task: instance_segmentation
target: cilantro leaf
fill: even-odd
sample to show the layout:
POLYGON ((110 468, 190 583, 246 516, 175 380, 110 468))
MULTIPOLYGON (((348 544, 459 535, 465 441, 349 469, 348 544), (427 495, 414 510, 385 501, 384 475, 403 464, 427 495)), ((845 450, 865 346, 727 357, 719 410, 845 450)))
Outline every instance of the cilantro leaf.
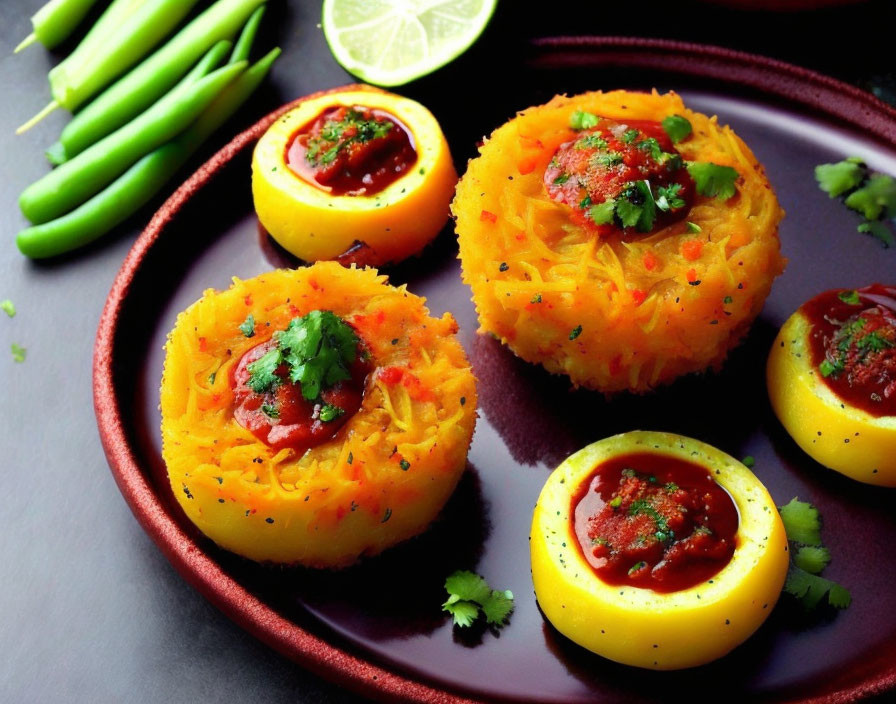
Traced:
POLYGON ((589 112, 577 110, 578 111, 573 112, 570 118, 570 127, 575 130, 581 130, 593 128, 599 123, 599 117, 589 112))
POLYGON ((688 233, 698 233, 702 232, 702 228, 695 223, 688 221, 686 224, 686 228, 688 233))
POLYGON ((452 614, 455 626, 468 627, 478 618, 480 606, 488 624, 496 626, 502 626, 513 609, 513 595, 511 591, 492 590, 482 577, 470 571, 457 571, 446 579, 445 588, 449 595, 448 600, 442 605, 442 609, 452 614))
POLYGON ((10 317, 14 317, 16 314, 16 309, 13 303, 10 299, 6 299, 0 302, 0 309, 4 312, 10 317))
POLYGON ((639 232, 649 232, 653 227, 656 217, 656 205, 649 184, 645 181, 637 181, 629 184, 616 202, 616 213, 624 227, 636 227, 639 232))
POLYGON ((274 405, 262 404, 261 409, 264 414, 270 418, 275 419, 279 419, 280 413, 278 407, 274 405))
POLYGON ((640 141, 635 146, 639 149, 648 153, 654 161, 661 161, 663 153, 664 153, 659 143, 656 139, 651 137, 640 141))
POLYGON ((443 610, 449 612, 453 617, 454 625, 462 627, 470 627, 479 615, 479 607, 474 603, 467 601, 458 601, 450 603, 446 602, 443 606, 443 610))
POLYGON ((253 314, 249 314, 244 322, 239 326, 239 330, 242 332, 245 337, 250 338, 255 335, 255 322, 253 314))
POLYGON ((701 195, 708 197, 717 197, 724 201, 729 199, 736 194, 735 182, 739 177, 738 171, 728 166, 722 166, 707 162, 686 162, 686 166, 689 173, 694 180, 697 192, 701 195))
POLYGON ((609 143, 598 134, 589 134, 579 139, 574 145, 574 149, 605 149, 609 143))
POLYGON ((881 241, 884 247, 887 248, 896 246, 896 239, 887 225, 879 221, 867 221, 859 225, 857 229, 860 233, 867 234, 881 241))
POLYGON ((896 216, 896 180, 886 174, 873 174, 865 185, 851 193, 844 201, 845 205, 851 209, 861 213, 867 220, 877 220, 882 217, 891 218, 896 216))
POLYGON ((815 169, 815 178, 820 188, 832 198, 839 196, 852 190, 857 187, 867 178, 868 172, 867 167, 862 161, 852 158, 840 162, 818 165, 815 169))
POLYGON ((496 590, 492 590, 488 598, 481 604, 487 623, 495 625, 503 625, 514 608, 513 595, 510 590, 500 591, 496 590))
POLYGON ((812 574, 818 574, 829 564, 831 557, 827 548, 819 546, 801 546, 793 556, 793 561, 795 566, 803 570, 812 574))
POLYGON ((491 590, 484 578, 470 571, 458 571, 446 578, 445 587, 450 596, 449 601, 454 600, 474 601, 480 603, 489 598, 491 590))
POLYGON ((800 501, 795 497, 787 504, 779 508, 780 513, 788 540, 806 545, 821 546, 820 529, 820 519, 818 510, 809 503, 800 501))
POLYGON ((281 379, 277 376, 275 372, 282 362, 282 354, 276 347, 269 350, 260 358, 249 364, 247 368, 250 374, 247 384, 252 391, 259 393, 264 393, 276 387, 281 383, 281 379))
POLYGON ((850 593, 846 589, 832 581, 810 573, 798 567, 792 566, 788 574, 784 587, 785 592, 798 598, 806 610, 815 609, 827 595, 827 603, 836 608, 846 608, 851 602, 850 593))
POLYGON ((640 134, 639 130, 635 129, 627 129, 622 135, 620 139, 625 144, 631 144, 637 139, 640 134))
POLYGON ((687 119, 679 115, 672 115, 662 119, 662 127, 673 143, 677 143, 682 141, 692 134, 692 125, 687 119))
POLYGON ((601 203, 590 207, 587 214, 596 225, 602 225, 611 224, 613 220, 616 203, 615 199, 609 199, 601 203))

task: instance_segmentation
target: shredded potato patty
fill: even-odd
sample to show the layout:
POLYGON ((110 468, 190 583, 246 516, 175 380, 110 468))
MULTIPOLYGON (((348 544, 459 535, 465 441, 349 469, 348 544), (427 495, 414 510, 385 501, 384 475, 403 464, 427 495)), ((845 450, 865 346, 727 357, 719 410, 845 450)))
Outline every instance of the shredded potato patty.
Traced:
POLYGON ((423 531, 450 497, 464 468, 476 418, 476 384, 463 350, 454 336, 458 325, 449 313, 438 319, 430 317, 424 300, 390 284, 373 269, 346 269, 335 263, 323 262, 307 268, 271 272, 246 281, 237 280, 226 292, 206 291, 201 299, 181 314, 168 338, 161 392, 163 455, 175 497, 198 528, 221 546, 255 560, 333 568, 348 565, 364 554, 373 554, 423 531), (244 353, 286 327, 291 319, 314 310, 330 310, 354 327, 372 359, 361 408, 332 438, 300 455, 292 449, 274 450, 234 421, 231 372, 244 353), (255 336, 247 337, 238 329, 250 313, 255 319, 255 336))
POLYGON ((574 384, 610 393, 626 390, 642 393, 687 373, 720 366, 729 350, 742 338, 761 309, 775 277, 785 269, 776 229, 784 214, 759 162, 735 132, 711 118, 687 109, 677 94, 614 92, 555 97, 549 103, 524 110, 491 134, 459 183, 452 209, 455 216, 465 283, 470 284, 482 331, 494 334, 524 360, 542 364, 550 372, 568 375, 574 384), (683 159, 732 167, 738 172, 736 195, 728 200, 699 196, 685 219, 646 235, 617 230, 602 237, 570 216, 573 209, 548 197, 543 175, 558 148, 576 137, 569 118, 577 110, 625 123, 626 119, 660 121, 673 114, 685 117, 694 128, 691 136, 675 145, 683 159))

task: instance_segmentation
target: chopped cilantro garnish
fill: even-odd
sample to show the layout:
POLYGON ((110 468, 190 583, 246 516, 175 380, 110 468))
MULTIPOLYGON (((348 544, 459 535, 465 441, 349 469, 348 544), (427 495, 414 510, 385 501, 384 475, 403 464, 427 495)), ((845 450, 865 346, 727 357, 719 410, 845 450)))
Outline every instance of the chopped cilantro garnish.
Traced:
POLYGON ((666 212, 678 209, 684 206, 685 202, 679 195, 682 188, 681 184, 673 183, 667 187, 661 186, 657 188, 656 205, 660 210, 666 212))
POLYGON ((624 144, 631 144, 637 139, 640 134, 639 130, 635 129, 627 129, 622 135, 620 139, 624 144))
POLYGON ((571 331, 569 335, 569 340, 574 340, 579 337, 582 331, 582 325, 579 325, 571 331))
POLYGON ((264 414, 270 418, 274 419, 278 419, 280 415, 279 409, 276 405, 262 404, 261 409, 264 414))
POLYGON ((687 220, 686 225, 687 232, 694 234, 702 232, 702 228, 697 224, 687 220))
POLYGON ((405 459, 401 459, 399 463, 400 468, 404 471, 406 471, 410 469, 410 462, 405 459))
POLYGON ((634 575, 638 571, 647 567, 647 563, 644 561, 639 561, 632 566, 628 571, 628 575, 630 576, 634 575))
POLYGON ((736 191, 735 181, 740 177, 736 170, 728 166, 722 166, 707 162, 686 162, 687 169, 694 181, 698 194, 708 197, 715 197, 724 201, 735 195, 736 191))
POLYGON ((586 195, 579 203, 579 208, 584 210, 592 205, 592 201, 590 197, 586 195))
POLYGON ((596 225, 602 225, 611 224, 613 221, 616 203, 615 199, 609 199, 601 203, 590 207, 587 214, 596 225))
POLYGON ((26 349, 16 343, 11 343, 11 350, 13 361, 17 363, 21 363, 25 361, 26 353, 26 349))
POLYGON ((800 600, 805 610, 811 610, 820 604, 825 597, 831 606, 842 609, 850 605, 851 597, 847 589, 818 575, 830 563, 830 555, 827 549, 822 546, 820 534, 821 524, 818 510, 810 504, 794 498, 786 505, 779 509, 788 539, 797 548, 791 550, 792 561, 783 590, 800 600))
POLYGON ((885 248, 896 247, 896 241, 892 232, 887 225, 879 221, 869 221, 860 224, 857 229, 859 233, 868 234, 877 239, 882 243, 885 248))
POLYGON ((641 232, 649 232, 653 227, 656 217, 656 205, 649 184, 645 181, 630 182, 616 202, 616 214, 624 227, 634 227, 641 232))
POLYGON ((622 498, 618 495, 612 498, 609 504, 611 508, 615 509, 620 507, 622 502, 622 498))
POLYGON ((732 303, 733 303, 733 298, 730 296, 725 296, 723 299, 723 304, 728 305, 732 303))
POLYGON ((380 121, 374 119, 366 120, 361 113, 353 109, 349 109, 341 120, 330 119, 325 122, 319 135, 308 140, 305 158, 313 166, 327 165, 333 162, 341 151, 353 143, 365 143, 377 138, 385 137, 394 126, 390 120, 380 121), (351 136, 344 136, 347 131, 351 131, 351 136))
POLYGON ((673 143, 677 143, 682 141, 692 134, 692 125, 687 119, 679 115, 672 115, 662 119, 662 127, 673 143))
POLYGON ((574 143, 574 148, 579 149, 604 149, 608 146, 608 142, 598 134, 590 134, 581 138, 574 143))
POLYGON ((484 614, 488 624, 498 627, 503 626, 513 609, 513 593, 509 590, 493 590, 483 578, 471 571, 457 571, 446 579, 445 588, 449 595, 448 599, 441 607, 452 615, 455 626, 468 627, 478 618, 480 611, 484 614))
POLYGON ((542 301, 542 295, 539 293, 537 293, 531 298, 530 303, 535 304, 541 303, 542 301))
POLYGON ((593 157, 593 164, 601 167, 608 168, 619 164, 623 162, 623 156, 620 152, 611 151, 603 154, 598 154, 593 157))
POLYGON ((747 467, 752 469, 755 465, 755 458, 752 456, 745 456, 742 460, 742 464, 747 467))
POLYGON ((645 499, 638 499, 629 504, 628 513, 629 516, 635 516, 642 514, 649 516, 656 524, 658 532, 669 533, 669 527, 666 519, 645 499))
POLYGON ((16 314, 16 309, 13 303, 10 299, 6 299, 0 302, 0 310, 4 311, 9 317, 14 317, 16 314))
POLYGON ((820 188, 832 198, 842 195, 858 187, 867 177, 867 167, 860 159, 851 158, 840 162, 820 165, 815 168, 815 176, 820 188))
POLYGON ((639 142, 634 146, 641 150, 647 152, 654 161, 661 161, 662 159, 663 151, 659 143, 656 139, 651 137, 652 138, 647 138, 639 142))
POLYGON ((860 213, 868 220, 877 220, 883 217, 890 218, 896 216, 896 180, 886 174, 872 174, 867 183, 847 196, 844 202, 846 206, 860 213))
POLYGON ((857 291, 853 290, 846 291, 842 291, 838 293, 838 297, 841 301, 850 305, 860 305, 861 301, 857 291))
POLYGON ((247 384, 252 391, 259 393, 264 393, 271 390, 280 384, 281 380, 275 373, 277 369, 283 361, 282 354, 278 348, 274 347, 266 352, 262 357, 249 364, 247 368, 250 374, 247 384))
POLYGON ((501 262, 499 266, 499 270, 500 272, 504 272, 508 270, 509 269, 509 265, 505 262, 501 262))
POLYGON ((599 122, 599 117, 589 112, 576 110, 578 111, 573 112, 570 118, 570 127, 575 130, 582 130, 596 127, 599 122))
POLYGON ((840 365, 832 363, 827 359, 824 359, 819 365, 819 369, 823 377, 827 378, 832 375, 837 375, 845 368, 840 365))
POLYGON ((553 180, 553 185, 561 185, 565 183, 569 180, 569 173, 562 173, 553 180))
POLYGON ((302 317, 293 319, 286 330, 276 335, 278 346, 283 355, 283 359, 289 366, 290 381, 301 383, 304 399, 313 400, 318 397, 322 388, 331 386, 338 382, 351 378, 348 368, 355 360, 359 341, 353 329, 340 318, 331 312, 315 310, 302 317))
POLYGON ((214 385, 214 384, 216 377, 216 372, 212 372, 207 378, 209 385, 214 385))
POLYGON ((329 404, 324 404, 321 408, 319 415, 319 417, 322 422, 330 422, 341 416, 345 413, 345 410, 341 407, 329 404))
POLYGON ((255 320, 253 315, 249 314, 244 322, 239 326, 239 330, 242 332, 245 337, 250 338, 255 335, 255 320))

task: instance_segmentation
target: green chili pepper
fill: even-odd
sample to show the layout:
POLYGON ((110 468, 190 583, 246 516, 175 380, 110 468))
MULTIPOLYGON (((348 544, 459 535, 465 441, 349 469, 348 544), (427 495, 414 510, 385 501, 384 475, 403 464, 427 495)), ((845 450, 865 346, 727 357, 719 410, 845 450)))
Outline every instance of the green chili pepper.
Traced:
POLYGON ((70 36, 96 2, 96 0, 50 0, 37 11, 31 18, 33 32, 15 48, 14 53, 18 53, 36 41, 42 43, 46 48, 51 49, 57 46, 70 36))
POLYGON ((234 114, 256 89, 280 53, 280 49, 274 49, 228 85, 191 126, 177 137, 144 157, 104 190, 70 213, 53 221, 23 230, 17 235, 17 246, 24 255, 34 258, 52 257, 85 245, 108 232, 147 203, 184 164, 209 136, 234 114))
MULTIPOLYGON (((198 0, 148 0, 133 11, 115 31, 109 32, 89 55, 85 54, 83 62, 72 65, 63 62, 49 71, 49 79, 53 101, 37 115, 18 129, 17 133, 24 132, 59 106, 73 112, 102 89, 142 58, 178 24, 190 11, 198 0)), ((196 56, 202 53, 209 47, 203 47, 196 56)))
POLYGON ((220 0, 198 16, 162 47, 107 89, 75 116, 64 129, 57 144, 53 145, 48 152, 51 162, 58 164, 70 159, 105 136, 135 117, 166 93, 196 60, 217 41, 233 38, 250 16, 266 0, 220 0))
POLYGON ((175 89, 137 118, 72 159, 49 173, 26 189, 19 198, 19 204, 24 215, 33 223, 43 223, 60 216, 83 203, 113 180, 144 155, 171 139, 188 126, 245 67, 246 61, 222 67, 194 84, 175 89))

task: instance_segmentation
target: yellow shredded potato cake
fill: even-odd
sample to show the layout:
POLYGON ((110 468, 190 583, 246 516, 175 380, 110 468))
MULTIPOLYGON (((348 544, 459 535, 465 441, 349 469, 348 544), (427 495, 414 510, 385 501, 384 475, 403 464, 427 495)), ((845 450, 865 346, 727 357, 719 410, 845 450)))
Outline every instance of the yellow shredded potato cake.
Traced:
MULTIPOLYGON (((542 364, 549 372, 568 375, 574 384, 610 393, 622 391, 645 392, 687 373, 718 367, 761 310, 775 277, 785 269, 776 232, 783 213, 760 163, 740 138, 727 126, 687 108, 678 95, 617 91, 555 97, 547 104, 526 109, 492 133, 460 181, 453 205, 465 282, 471 286, 482 332, 492 333, 526 361, 542 364), (554 199, 548 191, 569 178, 557 169, 557 155, 583 132, 574 120, 586 113, 624 129, 628 121, 660 122, 674 115, 687 119, 693 131, 675 145, 684 164, 703 162, 736 170, 735 194, 727 199, 697 194, 686 216, 642 234, 632 227, 584 224, 574 206, 554 199)), ((590 200, 579 205, 598 223, 602 211, 589 209, 590 200)))
POLYGON ((236 279, 227 291, 207 290, 199 301, 180 314, 168 339, 161 393, 163 452, 173 492, 186 514, 202 532, 223 547, 253 560, 321 567, 344 567, 364 555, 373 555, 424 530, 446 503, 464 469, 475 422, 477 401, 474 376, 456 336, 457 326, 451 314, 431 318, 423 299, 391 285, 373 269, 347 269, 333 262, 322 262, 307 268, 275 271, 244 281, 236 279), (354 329, 371 358, 360 409, 328 440, 300 454, 292 448, 274 450, 234 420, 233 368, 245 353, 287 327, 291 320, 315 310, 333 311, 354 329), (248 338, 240 327, 252 314, 255 334, 248 338))

